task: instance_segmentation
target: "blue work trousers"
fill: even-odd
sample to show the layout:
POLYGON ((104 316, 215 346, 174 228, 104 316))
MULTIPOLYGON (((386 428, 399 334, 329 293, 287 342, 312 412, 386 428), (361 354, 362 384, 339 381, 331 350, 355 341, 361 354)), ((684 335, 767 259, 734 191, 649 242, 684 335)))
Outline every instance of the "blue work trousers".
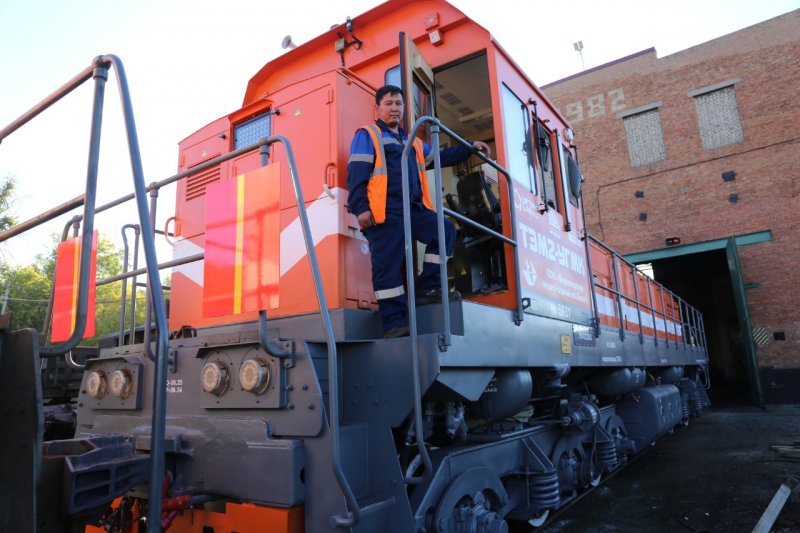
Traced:
MULTIPOLYGON (((364 233, 368 241, 371 254, 373 288, 376 294, 384 331, 400 326, 407 325, 407 302, 403 271, 405 264, 403 218, 388 217, 385 222, 368 228, 364 233)), ((440 265, 446 265, 446 260, 440 260, 438 235, 435 212, 423 207, 415 205, 411 209, 411 219, 412 241, 418 241, 426 245, 422 271, 415 282, 417 290, 428 290, 440 287, 440 265)), ((445 248, 448 256, 452 253, 456 232, 452 223, 444 218, 445 248)))

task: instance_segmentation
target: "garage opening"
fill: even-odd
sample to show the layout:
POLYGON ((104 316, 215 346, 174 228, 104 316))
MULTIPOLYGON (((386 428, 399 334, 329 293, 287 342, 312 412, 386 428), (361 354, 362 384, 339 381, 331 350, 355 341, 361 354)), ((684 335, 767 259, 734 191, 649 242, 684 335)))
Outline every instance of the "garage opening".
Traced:
MULTIPOLYGON (((679 295, 689 304, 695 307, 703 314, 709 353, 709 371, 713 383, 708 395, 716 405, 747 403, 753 401, 747 350, 742 334, 742 327, 726 251, 724 248, 704 252, 663 258, 648 263, 654 279, 679 295)), ((645 265, 639 264, 643 271, 649 269, 645 265)))

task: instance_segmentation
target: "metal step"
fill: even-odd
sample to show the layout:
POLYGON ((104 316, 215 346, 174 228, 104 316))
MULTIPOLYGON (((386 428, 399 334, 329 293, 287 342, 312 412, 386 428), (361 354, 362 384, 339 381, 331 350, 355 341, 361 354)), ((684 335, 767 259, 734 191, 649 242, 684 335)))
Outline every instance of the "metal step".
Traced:
POLYGON ((382 531, 391 531, 391 520, 395 503, 395 498, 391 496, 373 495, 368 495, 358 499, 359 510, 359 521, 353 529, 353 533, 372 533, 382 531))

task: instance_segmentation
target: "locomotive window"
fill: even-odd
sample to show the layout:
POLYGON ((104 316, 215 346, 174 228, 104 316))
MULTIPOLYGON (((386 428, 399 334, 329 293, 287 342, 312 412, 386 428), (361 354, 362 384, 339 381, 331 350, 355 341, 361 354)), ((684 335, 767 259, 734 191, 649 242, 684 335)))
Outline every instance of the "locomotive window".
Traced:
POLYGON ((537 136, 538 154, 542 170, 542 177, 544 188, 544 200, 549 207, 558 210, 559 206, 552 161, 552 148, 550 134, 540 123, 537 128, 537 136))
POLYGON ((385 85, 393 85, 399 87, 401 86, 401 77, 400 66, 398 65, 387 70, 385 74, 385 85))
MULTIPOLYGON (((413 107, 415 117, 426 115, 433 115, 432 102, 432 98, 429 92, 425 86, 419 82, 415 75, 414 79, 413 92, 411 99, 408 95, 404 96, 407 115, 413 107)), ((402 82, 400 66, 398 65, 387 70, 385 74, 385 84, 402 87, 402 82)), ((417 136, 427 143, 430 142, 429 135, 427 126, 417 131, 417 136)), ((413 127, 413 124, 408 125, 413 127)))
POLYGON ((507 86, 502 85, 503 125, 507 156, 507 166, 512 178, 519 183, 524 185, 529 191, 534 193, 535 189, 532 178, 534 176, 529 114, 525 105, 507 86))
POLYGON ((248 146, 255 143, 259 140, 270 136, 271 132, 271 113, 268 112, 237 125, 234 129, 234 150, 248 146))

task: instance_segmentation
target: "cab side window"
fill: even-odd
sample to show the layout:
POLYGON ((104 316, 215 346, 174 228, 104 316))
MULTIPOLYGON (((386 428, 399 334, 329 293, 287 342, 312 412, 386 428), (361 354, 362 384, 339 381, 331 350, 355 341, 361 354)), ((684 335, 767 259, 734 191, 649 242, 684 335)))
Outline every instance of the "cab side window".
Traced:
POLYGON ((503 84, 502 89, 503 123, 507 162, 507 168, 513 180, 525 186, 529 191, 534 192, 536 188, 534 180, 534 161, 531 138, 531 127, 529 113, 525 105, 507 86, 503 84))
POLYGON ((543 202, 550 208, 557 210, 559 209, 559 203, 553 166, 553 151, 550 133, 541 124, 537 124, 537 155, 540 163, 543 186, 543 202))

